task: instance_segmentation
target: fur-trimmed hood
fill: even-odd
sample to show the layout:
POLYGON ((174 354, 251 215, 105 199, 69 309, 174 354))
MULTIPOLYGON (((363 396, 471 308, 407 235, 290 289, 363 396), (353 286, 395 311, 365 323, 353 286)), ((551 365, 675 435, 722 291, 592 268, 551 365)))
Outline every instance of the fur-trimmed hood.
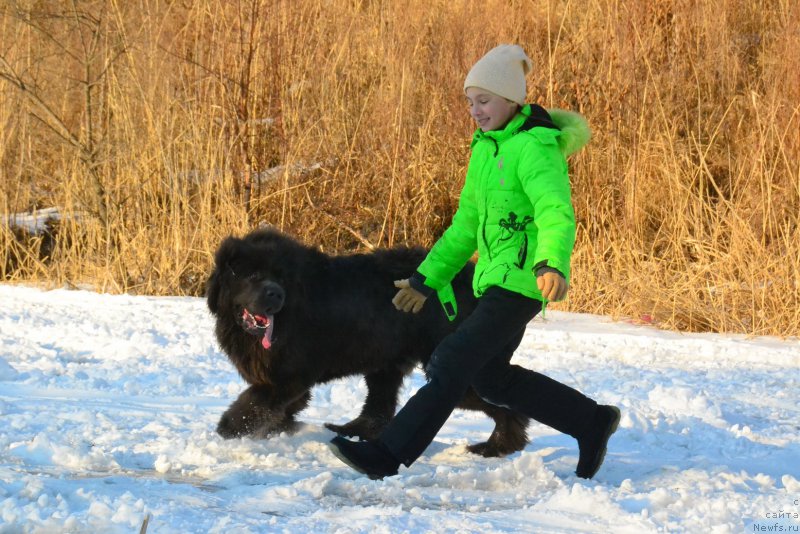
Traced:
POLYGON ((587 121, 583 116, 576 112, 556 108, 552 108, 547 110, 553 123, 557 126, 561 133, 558 140, 559 147, 562 153, 566 157, 578 151, 588 143, 591 137, 591 131, 587 121))

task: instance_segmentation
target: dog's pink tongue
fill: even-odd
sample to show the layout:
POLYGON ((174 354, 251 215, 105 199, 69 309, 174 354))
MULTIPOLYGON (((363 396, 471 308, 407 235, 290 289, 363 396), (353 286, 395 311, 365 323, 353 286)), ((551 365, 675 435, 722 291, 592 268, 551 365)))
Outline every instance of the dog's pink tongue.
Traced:
POLYGON ((262 346, 266 349, 270 349, 272 342, 272 336, 274 325, 274 317, 270 315, 265 318, 259 317, 262 321, 266 323, 266 328, 263 336, 261 342, 262 346))

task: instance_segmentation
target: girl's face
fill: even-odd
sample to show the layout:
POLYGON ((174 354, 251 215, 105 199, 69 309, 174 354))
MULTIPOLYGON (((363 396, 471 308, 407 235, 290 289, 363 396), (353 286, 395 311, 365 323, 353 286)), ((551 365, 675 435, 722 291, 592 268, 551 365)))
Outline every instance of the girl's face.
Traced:
POLYGON ((501 129, 515 116, 519 107, 517 103, 509 101, 502 97, 480 88, 474 87, 468 87, 466 90, 466 97, 469 104, 470 113, 480 129, 484 132, 501 129))

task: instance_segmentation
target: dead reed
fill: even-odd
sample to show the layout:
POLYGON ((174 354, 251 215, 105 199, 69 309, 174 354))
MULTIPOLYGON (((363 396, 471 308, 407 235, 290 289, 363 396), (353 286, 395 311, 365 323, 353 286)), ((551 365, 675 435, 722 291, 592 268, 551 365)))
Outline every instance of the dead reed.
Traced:
POLYGON ((347 252, 402 243, 430 245, 448 224, 461 187, 472 127, 460 89, 466 70, 488 49, 500 42, 520 42, 537 65, 529 80, 529 98, 545 105, 579 110, 595 130, 591 145, 571 161, 574 199, 579 225, 571 295, 560 308, 634 318, 681 330, 797 336, 800 324, 800 14, 798 2, 612 0, 520 2, 317 0, 208 0, 193 2, 86 0, 47 2, 20 0, 2 3, 0 16, 0 215, 58 206, 64 217, 51 228, 55 239, 0 226, 0 273, 5 281, 91 286, 101 291, 201 295, 214 250, 223 236, 242 233, 262 223, 273 224, 330 252, 347 252))

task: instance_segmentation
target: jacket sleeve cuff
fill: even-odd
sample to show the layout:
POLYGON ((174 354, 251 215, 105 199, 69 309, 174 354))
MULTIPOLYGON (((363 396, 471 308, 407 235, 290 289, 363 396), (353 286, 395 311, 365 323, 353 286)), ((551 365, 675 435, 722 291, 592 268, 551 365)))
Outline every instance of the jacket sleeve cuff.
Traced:
POLYGON ((548 260, 543 260, 537 264, 533 267, 533 271, 536 277, 542 276, 544 273, 551 272, 559 274, 562 278, 566 278, 563 273, 559 270, 553 267, 547 266, 548 260))
POLYGON ((426 277, 419 272, 415 272, 408 280, 411 287, 428 298, 435 290, 425 284, 426 277))

